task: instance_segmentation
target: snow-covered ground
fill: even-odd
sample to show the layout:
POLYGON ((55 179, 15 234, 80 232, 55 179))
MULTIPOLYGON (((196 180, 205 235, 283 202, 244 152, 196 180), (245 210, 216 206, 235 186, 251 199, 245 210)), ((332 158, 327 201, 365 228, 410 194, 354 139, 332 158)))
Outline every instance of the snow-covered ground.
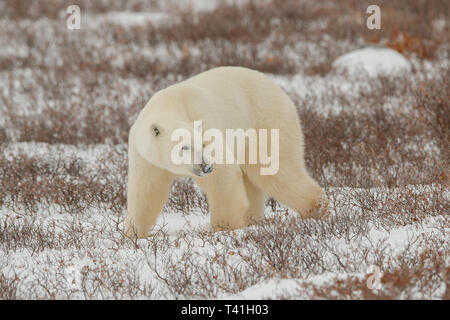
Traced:
MULTIPOLYGON (((214 12, 220 1, 159 2, 152 11, 139 12, 114 10, 99 13, 87 12, 83 17, 83 28, 77 36, 59 28, 64 19, 0 19, 0 99, 0 299, 20 298, 43 299, 158 299, 162 298, 273 299, 417 298, 448 299, 449 238, 448 193, 448 167, 438 176, 434 167, 446 162, 445 145, 430 128, 443 123, 417 124, 417 119, 434 119, 417 106, 416 89, 423 83, 434 83, 449 66, 448 43, 443 42, 432 61, 413 56, 405 57, 390 49, 359 49, 364 42, 359 36, 352 41, 330 40, 326 34, 320 43, 306 38, 293 25, 280 48, 279 16, 269 23, 274 29, 254 43, 229 25, 215 30, 194 29, 198 34, 180 44, 176 32, 195 32, 181 28, 202 13, 214 12), (200 70, 229 62, 261 69, 285 90, 298 106, 301 115, 308 116, 304 129, 307 143, 312 131, 320 136, 311 147, 307 163, 325 189, 330 202, 330 217, 322 221, 300 220, 295 212, 278 203, 268 202, 263 223, 240 230, 212 233, 209 224, 209 213, 199 190, 187 180, 173 185, 171 196, 148 239, 127 239, 122 232, 126 208, 127 130, 151 94, 200 70), (392 137, 392 123, 405 126, 398 136, 392 137), (222 40, 219 34, 225 30, 236 40, 222 40), (172 34, 163 28, 172 23, 179 28, 172 34), (358 127, 358 122, 375 126, 374 130, 358 127), (356 120, 345 123, 350 127, 338 126, 349 117, 356 120), (95 130, 88 130, 82 123, 88 121, 95 130), (333 158, 346 159, 347 163, 332 162, 333 158), (330 54, 327 45, 336 49, 330 54), (336 141, 340 136, 350 140, 336 141), (321 144, 333 150, 323 150, 321 144)), ((327 29, 327 18, 323 17, 300 26, 312 32, 327 29)), ((448 101, 438 102, 438 108, 448 108, 448 101)), ((226 1, 242 7, 246 1, 226 1)), ((436 30, 442 30, 442 20, 437 19, 436 30)))
MULTIPOLYGON (((395 226, 373 217, 377 211, 367 217, 368 221, 363 221, 357 206, 345 205, 345 211, 355 207, 355 213, 347 211, 345 219, 358 221, 338 227, 340 210, 336 207, 327 227, 321 222, 301 222, 291 210, 281 207, 275 212, 266 207, 266 225, 246 228, 242 230, 212 234, 209 225, 209 215, 201 212, 163 212, 149 238, 136 241, 124 240, 122 235, 123 219, 104 205, 94 206, 79 215, 67 214, 57 205, 38 205, 29 214, 17 209, 1 208, 0 223, 20 234, 3 236, 2 241, 0 266, 5 279, 20 279, 17 289, 20 296, 26 298, 48 297, 65 299, 102 298, 163 298, 204 297, 212 293, 220 299, 272 299, 285 298, 308 299, 318 297, 315 288, 329 287, 329 297, 340 298, 338 291, 333 293, 333 284, 356 279, 365 285, 375 266, 382 270, 401 266, 406 256, 420 256, 430 249, 439 251, 443 264, 448 265, 448 217, 432 216, 415 225, 395 226), (265 279, 252 275, 254 266, 247 261, 251 258, 266 263, 269 275, 271 259, 279 259, 277 250, 285 250, 287 264, 303 269, 300 278, 294 277, 286 270, 265 279), (232 280, 244 286, 243 290, 230 295, 228 291, 236 283, 219 284, 230 276, 230 269, 244 273, 232 280), (295 244, 277 249, 278 240, 265 235, 275 232, 275 227, 277 235, 291 237, 295 244), (203 288, 207 283, 199 283, 202 272, 211 272, 211 281, 217 281, 217 288, 203 288), (187 281, 182 288, 169 288, 166 282, 187 281), (268 248, 258 241, 269 242, 268 248), (293 219, 298 225, 292 229, 293 219), (250 235, 256 239, 246 240, 250 235), (286 278, 279 278, 284 272, 286 278), (313 269, 309 264, 316 263, 313 269), (272 225, 273 220, 279 221, 272 225)), ((441 298, 446 290, 446 282, 438 282, 426 293, 419 284, 400 293, 398 298, 441 298)), ((94 167, 96 150, 79 150, 78 155, 94 167)), ((338 189, 331 190, 332 202, 354 191, 338 189)), ((419 195, 427 193, 431 187, 414 186, 419 195)), ((395 283, 381 283, 380 290, 389 290, 395 283)), ((363 293, 353 292, 352 298, 363 298, 363 293)), ((385 190, 374 189, 373 194, 385 194, 385 190)), ((71 154, 73 150, 67 148, 64 153, 71 154)))

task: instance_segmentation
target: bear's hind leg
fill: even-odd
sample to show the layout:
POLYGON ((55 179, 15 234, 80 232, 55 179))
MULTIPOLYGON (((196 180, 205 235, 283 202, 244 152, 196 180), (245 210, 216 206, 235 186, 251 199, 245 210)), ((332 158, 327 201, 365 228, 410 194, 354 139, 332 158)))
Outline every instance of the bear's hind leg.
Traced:
POLYGON ((250 178, 254 183, 260 186, 261 188, 275 199, 298 212, 302 218, 323 218, 328 212, 328 202, 321 188, 316 181, 309 176, 304 170, 296 170, 296 172, 289 172, 288 174, 280 175, 280 174, 269 176, 254 175, 250 178))
MULTIPOLYGON (((316 181, 308 175, 305 174, 299 177, 299 182, 297 183, 298 197, 294 195, 292 201, 295 205, 293 208, 297 210, 300 214, 302 218, 311 218, 318 219, 323 218, 328 215, 328 201, 322 189, 316 181)), ((288 194, 288 198, 292 196, 291 194, 288 194)))

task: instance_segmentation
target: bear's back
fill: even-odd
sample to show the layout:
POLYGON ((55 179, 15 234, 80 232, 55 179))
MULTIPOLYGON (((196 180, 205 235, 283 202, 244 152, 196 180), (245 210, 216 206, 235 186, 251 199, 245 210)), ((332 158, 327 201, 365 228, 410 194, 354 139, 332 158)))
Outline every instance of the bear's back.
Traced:
MULTIPOLYGON (((233 112, 239 112, 243 118, 249 118, 260 120, 259 123, 252 123, 258 127, 274 126, 276 122, 280 124, 294 120, 298 121, 298 116, 295 106, 285 92, 272 80, 261 72, 241 67, 235 67, 228 66, 224 67, 219 67, 206 71, 180 83, 178 85, 202 89, 209 94, 214 96, 214 101, 221 100, 226 111, 233 112)), ((240 122, 234 116, 234 120, 240 122)))

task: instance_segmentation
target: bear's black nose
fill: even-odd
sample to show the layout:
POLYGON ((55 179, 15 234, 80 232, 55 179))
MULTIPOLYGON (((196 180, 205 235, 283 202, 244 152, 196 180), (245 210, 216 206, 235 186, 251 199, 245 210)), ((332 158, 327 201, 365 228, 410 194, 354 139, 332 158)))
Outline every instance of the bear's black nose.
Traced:
POLYGON ((213 165, 209 164, 204 164, 200 167, 202 167, 202 172, 205 174, 210 174, 208 173, 212 172, 213 168, 213 165))

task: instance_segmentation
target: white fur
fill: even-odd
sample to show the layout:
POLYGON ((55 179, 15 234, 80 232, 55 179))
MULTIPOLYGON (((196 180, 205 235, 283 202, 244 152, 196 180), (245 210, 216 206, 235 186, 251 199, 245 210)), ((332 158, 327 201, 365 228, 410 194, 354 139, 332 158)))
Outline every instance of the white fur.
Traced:
POLYGON ((308 174, 304 166, 303 147, 303 136, 296 108, 290 98, 272 81, 260 72, 238 67, 221 67, 210 70, 160 91, 155 94, 141 112, 129 133, 129 157, 128 212, 126 222, 126 234, 144 237, 155 222, 167 198, 170 185, 174 178, 181 176, 192 176, 207 196, 211 214, 211 224, 215 230, 239 228, 256 222, 262 219, 265 197, 269 195, 299 212, 302 217, 320 217, 326 210, 326 202, 321 188, 308 174), (170 131, 182 127, 193 133, 193 121, 203 120, 203 129, 216 128, 224 132, 226 128, 259 129, 279 128, 279 171, 274 175, 260 175, 261 164, 223 165, 215 165, 214 171, 207 176, 199 177, 193 174, 194 165, 174 165, 170 157, 172 148, 177 144, 170 140, 170 131), (154 124, 160 129, 160 135, 155 136, 151 129, 154 124))

